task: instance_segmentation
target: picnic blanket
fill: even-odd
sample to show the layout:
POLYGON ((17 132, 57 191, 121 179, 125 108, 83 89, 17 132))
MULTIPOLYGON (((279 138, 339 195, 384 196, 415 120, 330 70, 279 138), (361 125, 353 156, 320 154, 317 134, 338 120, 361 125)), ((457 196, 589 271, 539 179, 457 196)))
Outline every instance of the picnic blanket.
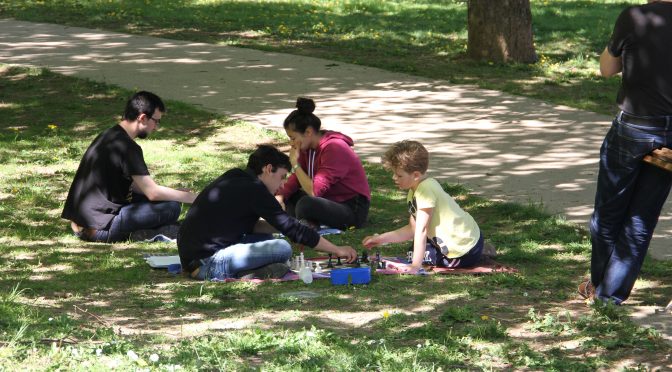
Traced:
MULTIPOLYGON (((476 266, 471 268, 454 268, 456 269, 425 266, 425 272, 430 275, 477 275, 501 273, 515 273, 519 271, 512 267, 499 263, 488 257, 484 256, 480 263, 476 266)), ((167 269, 174 274, 179 274, 181 271, 179 256, 154 256, 146 255, 145 259, 150 267, 160 269, 167 269)), ((386 264, 386 269, 376 269, 374 274, 381 275, 415 275, 403 272, 404 268, 410 265, 405 257, 380 257, 386 264)), ((301 280, 295 271, 290 271, 283 277, 279 279, 239 279, 235 278, 219 279, 213 279, 214 282, 232 282, 243 281, 256 283, 267 282, 279 282, 301 280)), ((319 273, 312 272, 313 279, 330 279, 330 271, 319 273)), ((307 261, 324 261, 326 257, 306 258, 307 261)))
MULTIPOLYGON (((430 266, 424 268, 428 274, 475 274, 512 273, 518 272, 518 270, 514 268, 497 262, 489 257, 483 256, 478 265, 470 268, 446 268, 430 266)), ((400 274, 403 269, 410 265, 407 261, 407 257, 383 257, 383 259, 386 263, 386 269, 379 269, 375 271, 380 274, 400 274)))

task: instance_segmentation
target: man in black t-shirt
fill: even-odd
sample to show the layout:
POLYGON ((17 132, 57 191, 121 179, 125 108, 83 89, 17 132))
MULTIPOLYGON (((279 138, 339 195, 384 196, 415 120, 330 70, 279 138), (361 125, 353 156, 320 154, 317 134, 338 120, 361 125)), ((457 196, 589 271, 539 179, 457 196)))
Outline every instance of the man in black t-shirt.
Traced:
POLYGON ((117 242, 132 238, 137 240, 162 234, 174 240, 177 230, 176 222, 181 208, 180 202, 191 203, 197 197, 193 193, 157 185, 152 178, 145 163, 142 148, 135 142, 135 138, 145 138, 157 129, 165 109, 163 102, 159 97, 150 92, 140 91, 128 100, 122 120, 118 125, 108 129, 96 137, 83 156, 69 191, 61 217, 70 221, 73 232, 83 240, 99 242, 117 242))
POLYGON ((336 246, 322 237, 313 229, 304 225, 286 213, 273 195, 284 184, 288 171, 291 167, 288 156, 272 146, 263 145, 250 155, 246 169, 233 169, 226 172, 205 188, 195 200, 183 222, 178 237, 178 249, 183 269, 196 279, 222 279, 238 277, 243 273, 262 276, 280 277, 290 269, 284 263, 291 257, 292 249, 285 239, 274 239, 271 233, 279 231, 293 241, 344 258, 351 263, 358 255, 350 246, 336 246), (264 270, 274 266, 274 270, 264 270))
POLYGON ((672 185, 672 174, 661 169, 642 162, 643 157, 656 148, 672 147, 672 37, 672 1, 650 1, 649 4, 627 8, 619 15, 611 38, 600 58, 600 71, 605 78, 622 72, 622 82, 617 101, 621 110, 616 117, 602 145, 594 211, 590 223, 592 248, 591 267, 591 279, 583 282, 579 287, 579 292, 582 296, 620 304, 628 298, 638 276, 662 208, 672 185))

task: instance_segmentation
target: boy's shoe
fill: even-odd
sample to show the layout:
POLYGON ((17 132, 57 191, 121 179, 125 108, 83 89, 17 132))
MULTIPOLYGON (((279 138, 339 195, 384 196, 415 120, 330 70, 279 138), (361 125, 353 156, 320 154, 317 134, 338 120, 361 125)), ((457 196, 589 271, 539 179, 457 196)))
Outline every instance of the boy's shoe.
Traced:
POLYGON ((236 274, 237 278, 244 279, 279 279, 283 277, 290 270, 289 266, 283 263, 273 263, 268 265, 260 267, 255 269, 242 271, 236 274))
POLYGON ((582 298, 586 300, 590 300, 594 298, 595 296, 595 288, 590 280, 591 279, 585 279, 578 287, 578 293, 582 298))

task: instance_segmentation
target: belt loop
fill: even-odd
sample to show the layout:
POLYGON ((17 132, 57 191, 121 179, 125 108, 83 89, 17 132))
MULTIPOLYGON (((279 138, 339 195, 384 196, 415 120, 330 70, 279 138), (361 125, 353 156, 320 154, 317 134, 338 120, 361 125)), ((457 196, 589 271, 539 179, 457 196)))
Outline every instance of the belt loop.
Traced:
POLYGON ((617 116, 617 120, 618 122, 622 122, 622 118, 623 110, 619 111, 619 112, 617 116))

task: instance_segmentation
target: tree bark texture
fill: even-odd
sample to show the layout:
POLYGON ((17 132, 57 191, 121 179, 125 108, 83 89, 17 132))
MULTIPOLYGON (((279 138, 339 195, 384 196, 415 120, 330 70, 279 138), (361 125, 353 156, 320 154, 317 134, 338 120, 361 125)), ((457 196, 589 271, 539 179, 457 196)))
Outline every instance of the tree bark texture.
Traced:
POLYGON ((537 58, 533 42, 531 9, 529 0, 468 0, 468 54, 471 59, 501 62, 515 62, 532 63, 536 62, 537 58))

